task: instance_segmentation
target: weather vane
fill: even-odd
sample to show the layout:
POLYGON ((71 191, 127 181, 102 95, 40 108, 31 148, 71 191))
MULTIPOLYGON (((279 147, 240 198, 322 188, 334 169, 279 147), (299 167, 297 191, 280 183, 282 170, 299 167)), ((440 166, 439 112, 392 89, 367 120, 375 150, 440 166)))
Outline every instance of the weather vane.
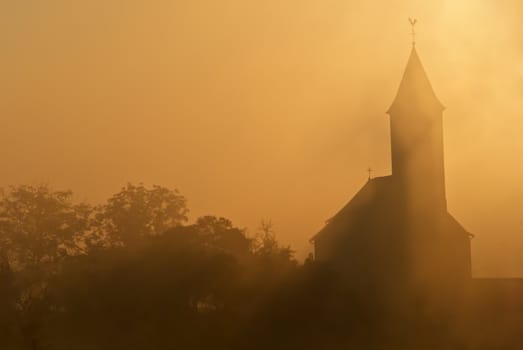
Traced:
POLYGON ((372 176, 372 172, 373 170, 370 166, 367 170, 368 174, 368 179, 371 180, 372 176))
POLYGON ((409 17, 409 21, 412 27, 411 36, 412 34, 412 45, 415 46, 416 44, 416 34, 415 27, 418 21, 417 19, 409 17))

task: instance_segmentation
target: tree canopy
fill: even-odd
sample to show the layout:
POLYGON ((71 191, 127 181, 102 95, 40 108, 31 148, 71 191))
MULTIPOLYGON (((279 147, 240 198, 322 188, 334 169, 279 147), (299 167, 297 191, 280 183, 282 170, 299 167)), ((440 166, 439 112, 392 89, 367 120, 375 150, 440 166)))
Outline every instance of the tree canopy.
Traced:
POLYGON ((272 233, 263 238, 249 237, 246 229, 236 227, 229 219, 205 215, 188 224, 187 200, 177 191, 163 187, 128 184, 102 204, 95 206, 75 201, 72 191, 57 191, 47 185, 10 187, 0 193, 0 340, 0 345, 5 347, 37 349, 47 346, 53 349, 109 349, 122 348, 133 349, 173 347, 197 348, 209 343, 199 335, 217 339, 223 337, 217 348, 229 346, 238 339, 239 325, 256 318, 258 303, 269 298, 271 289, 282 279, 282 271, 288 273, 297 266, 290 250, 281 249, 272 233), (285 264, 278 260, 280 274, 273 274, 275 262, 273 255, 287 260, 285 264), (265 274, 262 280, 257 276, 262 270, 265 274))

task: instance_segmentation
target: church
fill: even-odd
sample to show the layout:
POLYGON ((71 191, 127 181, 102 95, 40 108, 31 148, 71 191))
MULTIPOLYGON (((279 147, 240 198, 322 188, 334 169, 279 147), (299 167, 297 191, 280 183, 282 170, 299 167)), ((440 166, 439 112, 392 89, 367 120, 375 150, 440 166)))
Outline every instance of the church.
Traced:
POLYGON ((445 108, 435 93, 413 42, 412 50, 395 98, 387 112, 390 122, 392 174, 384 177, 370 178, 346 205, 327 221, 325 227, 310 240, 314 245, 314 257, 317 262, 329 266, 339 273, 352 287, 373 299, 387 298, 394 304, 420 296, 445 308, 454 314, 453 319, 461 318, 467 326, 471 338, 495 344, 510 334, 523 345, 523 278, 472 278, 471 240, 475 236, 467 231, 447 210, 444 163, 443 130, 443 113, 445 108), (502 325, 502 330, 487 327, 493 322, 502 325))
POLYGON ((327 222, 325 226, 313 239, 316 261, 329 263, 343 270, 345 275, 358 283, 387 287, 401 281, 429 289, 434 282, 440 285, 471 279, 471 234, 448 212, 445 189, 443 137, 443 113, 445 108, 434 92, 414 44, 395 99, 389 109, 391 139, 392 175, 370 179, 347 204, 327 222))

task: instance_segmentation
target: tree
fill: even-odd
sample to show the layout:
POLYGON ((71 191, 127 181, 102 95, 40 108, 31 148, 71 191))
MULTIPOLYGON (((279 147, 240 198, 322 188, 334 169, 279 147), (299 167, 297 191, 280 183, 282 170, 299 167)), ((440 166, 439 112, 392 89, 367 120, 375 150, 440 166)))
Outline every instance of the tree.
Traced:
POLYGON ((49 293, 55 306, 48 328, 61 336, 50 334, 45 338, 55 342, 57 337, 65 344, 63 348, 93 349, 194 348, 225 348, 217 346, 209 338, 222 342, 231 338, 230 333, 238 323, 237 314, 245 312, 245 303, 250 302, 252 297, 250 290, 242 291, 242 272, 249 265, 240 263, 243 254, 251 254, 249 247, 250 240, 227 219, 208 216, 198 219, 194 225, 173 227, 163 234, 149 237, 133 244, 111 247, 90 252, 86 255, 72 257, 64 261, 64 268, 51 281, 49 293))
POLYGON ((13 348, 17 342, 17 335, 16 322, 12 322, 17 318, 16 301, 17 295, 13 272, 5 255, 0 254, 0 348, 13 348))
POLYGON ((193 226, 198 235, 201 240, 201 244, 216 250, 220 250, 237 256, 240 255, 244 255, 249 253, 252 241, 246 237, 245 230, 234 227, 231 221, 222 217, 208 216, 204 216, 197 219, 196 223, 193 226))
POLYGON ((294 258, 294 251, 288 246, 280 246, 276 238, 272 222, 269 220, 262 220, 259 230, 255 239, 254 252, 258 255, 262 257, 274 259, 295 263, 294 258))
POLYGON ((186 206, 186 199, 178 191, 155 185, 151 189, 147 189, 143 184, 135 185, 129 183, 116 194, 109 199, 106 204, 97 208, 96 222, 98 229, 98 235, 102 240, 109 241, 114 244, 126 244, 135 241, 140 238, 160 235, 168 229, 182 225, 187 219, 188 210, 186 206))
POLYGON ((17 310, 17 325, 20 332, 28 344, 35 344, 39 327, 43 324, 43 318, 49 307, 46 300, 49 277, 57 272, 59 267, 58 263, 67 256, 82 253, 81 241, 89 226, 92 209, 89 205, 82 203, 78 204, 72 203, 72 191, 54 191, 48 185, 33 186, 25 186, 11 187, 0 194, 0 249, 5 255, 5 265, 10 269, 3 269, 11 274, 11 283, 13 287, 9 289, 17 310))
POLYGON ((65 255, 77 253, 79 248, 78 242, 89 226, 90 215, 93 209, 88 205, 83 203, 77 204, 72 203, 72 191, 54 191, 48 185, 30 186, 10 187, 7 192, 2 192, 0 196, 0 247, 7 255, 13 268, 18 270, 44 263, 54 262, 65 255))

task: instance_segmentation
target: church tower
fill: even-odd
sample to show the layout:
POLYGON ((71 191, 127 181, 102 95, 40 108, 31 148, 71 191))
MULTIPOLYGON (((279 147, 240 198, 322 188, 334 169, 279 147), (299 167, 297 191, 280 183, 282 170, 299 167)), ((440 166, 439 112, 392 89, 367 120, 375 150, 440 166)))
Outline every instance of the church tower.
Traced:
POLYGON ((314 238, 316 260, 331 264, 353 283, 369 290, 389 290, 393 288, 418 291, 425 296, 435 291, 440 295, 454 295, 471 277, 471 265, 470 234, 447 210, 444 167, 443 112, 445 108, 436 96, 418 55, 414 44, 395 99, 389 109, 391 137, 392 175, 369 179, 344 207, 328 220, 325 226, 314 238))
POLYGON ((413 210, 426 212, 436 210, 446 210, 446 203, 444 169, 443 134, 443 112, 445 108, 436 96, 425 71, 414 45, 395 99, 387 113, 390 114, 392 167, 392 173, 394 180, 402 187, 413 210))

